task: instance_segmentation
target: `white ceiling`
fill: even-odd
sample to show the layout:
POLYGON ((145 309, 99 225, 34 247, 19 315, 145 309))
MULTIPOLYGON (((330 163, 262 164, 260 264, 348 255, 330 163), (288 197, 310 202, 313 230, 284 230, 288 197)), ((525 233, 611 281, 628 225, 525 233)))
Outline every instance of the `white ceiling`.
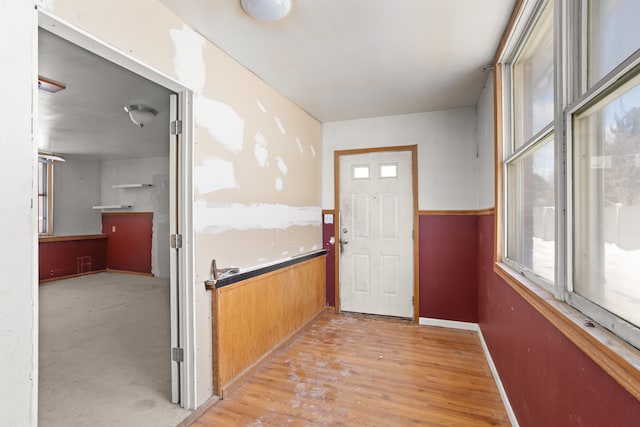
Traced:
POLYGON ((169 96, 172 92, 156 84, 40 28, 39 33, 39 74, 50 79, 66 84, 66 89, 54 94, 38 90, 38 118, 39 150, 82 158, 104 160, 130 158, 160 157, 169 155, 169 96), (142 104, 156 109, 159 113, 150 124, 142 128, 133 124, 123 107, 130 104, 142 104))
POLYGON ((238 0, 160 0, 192 27, 280 92, 322 122, 440 110, 475 105, 488 76, 481 69, 491 62, 516 0, 292 0, 293 8, 289 16, 280 22, 266 24, 253 20, 244 13, 238 0))
MULTIPOLYGON (((481 69, 490 63, 516 0, 294 0, 291 14, 282 21, 266 24, 253 20, 244 13, 238 0, 160 0, 192 27, 288 98, 322 122, 440 110, 475 105, 488 76, 481 69)), ((67 89, 54 95, 38 91, 40 149, 49 152, 99 159, 138 158, 168 155, 168 112, 170 91, 43 30, 39 31, 39 74, 66 84, 67 89), (143 104, 158 110, 159 114, 151 124, 141 129, 132 123, 122 108, 127 104, 143 104)))

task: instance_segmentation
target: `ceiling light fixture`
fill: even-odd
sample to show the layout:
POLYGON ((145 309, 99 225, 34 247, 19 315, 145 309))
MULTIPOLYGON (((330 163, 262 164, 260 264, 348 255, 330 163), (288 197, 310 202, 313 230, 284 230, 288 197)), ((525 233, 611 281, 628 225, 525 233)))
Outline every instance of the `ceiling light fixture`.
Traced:
POLYGON ((42 76, 38 76, 38 89, 51 93, 56 93, 66 88, 65 84, 46 78, 42 76))
POLYGON ((151 122, 156 115, 157 115, 157 111, 151 108, 141 105, 129 105, 124 107, 124 110, 129 114, 130 120, 141 128, 151 122))
POLYGON ((279 20, 287 16, 291 9, 291 0, 241 0, 242 7, 248 15, 258 20, 265 22, 271 22, 279 20))
POLYGON ((52 163, 55 161, 61 162, 65 162, 65 159, 58 155, 47 153, 42 153, 41 151, 38 155, 39 160, 44 163, 52 163))

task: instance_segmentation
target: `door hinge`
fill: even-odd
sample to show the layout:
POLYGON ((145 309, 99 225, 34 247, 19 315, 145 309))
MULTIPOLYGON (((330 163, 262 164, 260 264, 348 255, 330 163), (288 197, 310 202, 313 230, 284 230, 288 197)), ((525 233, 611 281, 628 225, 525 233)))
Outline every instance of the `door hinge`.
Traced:
POLYGON ((172 361, 177 362, 179 363, 184 361, 184 352, 182 348, 172 348, 172 357, 171 355, 172 361))
POLYGON ((416 305, 415 304, 415 296, 412 296, 412 306, 416 305))
POLYGON ((175 120, 170 122, 170 134, 173 135, 181 135, 182 133, 182 121, 180 120, 175 120))
POLYGON ((170 247, 174 249, 177 249, 182 248, 182 235, 180 234, 171 234, 170 239, 170 247))

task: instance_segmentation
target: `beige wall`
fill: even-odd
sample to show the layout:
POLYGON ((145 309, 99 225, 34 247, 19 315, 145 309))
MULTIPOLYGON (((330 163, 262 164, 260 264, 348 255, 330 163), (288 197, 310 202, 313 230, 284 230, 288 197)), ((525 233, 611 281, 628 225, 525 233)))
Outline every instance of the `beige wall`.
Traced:
POLYGON ((322 129, 320 123, 278 93, 215 46, 190 29, 177 17, 155 0, 125 0, 103 1, 69 0, 42 0, 36 2, 42 10, 104 42, 145 65, 179 82, 193 92, 193 115, 195 126, 193 130, 193 224, 195 231, 195 275, 192 294, 195 300, 197 402, 201 403, 211 395, 211 329, 209 293, 204 290, 203 281, 208 277, 211 258, 216 258, 219 267, 234 265, 245 268, 272 262, 321 247, 321 155, 322 129))

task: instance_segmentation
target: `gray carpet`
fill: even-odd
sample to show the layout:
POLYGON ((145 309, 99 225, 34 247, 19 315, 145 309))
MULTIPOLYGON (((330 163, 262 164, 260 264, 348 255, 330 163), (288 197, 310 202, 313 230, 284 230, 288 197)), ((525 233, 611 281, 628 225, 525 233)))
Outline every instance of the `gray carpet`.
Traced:
POLYGON ((39 413, 39 426, 174 426, 188 416, 190 412, 170 403, 170 361, 169 280, 165 279, 115 273, 102 273, 93 275, 47 283, 40 286, 39 413))

